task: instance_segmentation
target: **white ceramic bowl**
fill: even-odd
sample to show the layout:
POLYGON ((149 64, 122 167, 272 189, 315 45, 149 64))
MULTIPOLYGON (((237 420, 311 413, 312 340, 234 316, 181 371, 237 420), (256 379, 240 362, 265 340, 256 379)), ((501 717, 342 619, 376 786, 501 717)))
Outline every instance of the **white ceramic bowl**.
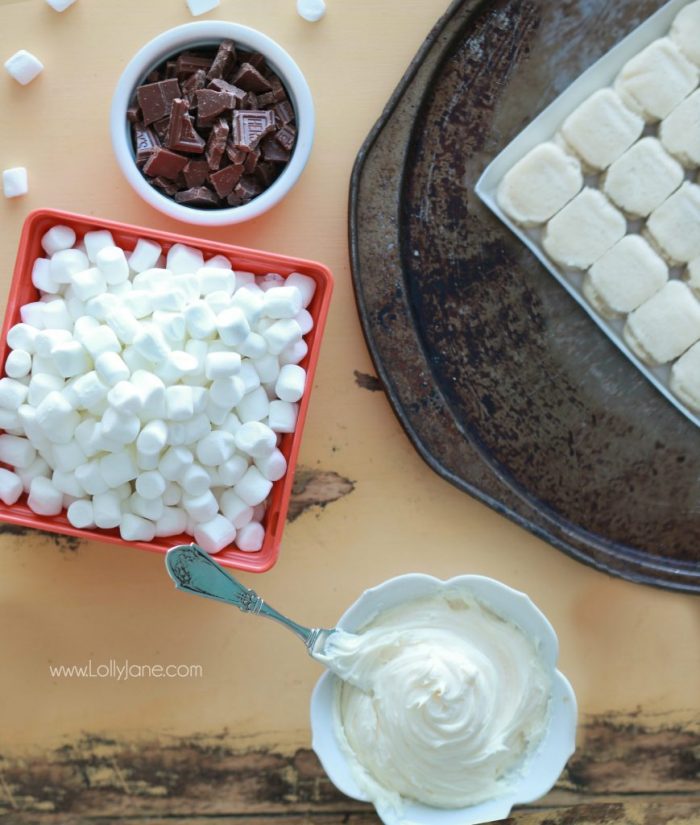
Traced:
MULTIPOLYGON (((455 586, 466 589, 476 598, 492 608, 496 613, 518 625, 528 636, 539 642, 542 655, 553 674, 553 683, 549 724, 543 739, 507 796, 501 796, 467 808, 446 810, 415 803, 406 803, 405 821, 418 825, 472 825, 506 818, 514 805, 532 802, 547 793, 555 783, 575 748, 577 710, 575 695, 568 681, 556 668, 558 653, 558 639, 550 623, 526 595, 490 578, 466 575, 443 581, 424 574, 407 574, 389 580, 363 593, 338 621, 337 627, 347 631, 358 631, 381 612, 412 599, 425 597, 455 586)), ((312 746, 332 782, 346 795, 362 801, 369 801, 355 779, 334 732, 334 712, 337 677, 327 671, 318 681, 311 698, 312 746)))
POLYGON ((313 143, 315 119, 313 101, 309 87, 300 69, 290 55, 274 41, 260 32, 245 26, 226 21, 209 20, 188 23, 163 32, 140 49, 128 63, 118 82, 113 98, 110 116, 110 124, 113 147, 119 165, 130 184, 145 201, 168 216, 187 223, 210 226, 230 225, 257 217, 278 203, 296 183, 308 160, 313 143), (268 189, 248 203, 241 206, 209 210, 190 207, 177 203, 150 185, 137 168, 126 112, 136 88, 150 72, 167 58, 187 48, 216 44, 225 39, 231 39, 244 50, 262 53, 285 86, 295 110, 298 130, 296 143, 290 160, 280 175, 268 189))

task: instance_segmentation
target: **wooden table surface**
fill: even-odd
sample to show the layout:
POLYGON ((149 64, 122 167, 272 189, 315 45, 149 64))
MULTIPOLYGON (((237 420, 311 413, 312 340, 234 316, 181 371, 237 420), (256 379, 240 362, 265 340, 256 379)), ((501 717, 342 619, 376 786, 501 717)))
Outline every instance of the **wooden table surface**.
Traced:
MULTIPOLYGON (((318 108, 317 138, 310 164, 294 192, 268 215, 240 227, 199 231, 170 221, 141 202, 119 174, 110 146, 107 113, 116 79, 135 49, 162 30, 191 20, 183 0, 80 0, 61 16, 40 0, 0 0, 2 59, 23 47, 45 62, 45 72, 27 88, 0 77, 0 166, 29 169, 30 194, 0 203, 1 286, 7 289, 22 220, 32 208, 50 206, 321 260, 335 272, 336 288, 302 448, 295 498, 278 565, 263 577, 241 576, 282 610, 308 624, 330 625, 363 589, 396 574, 417 570, 444 577, 466 572, 490 575, 531 594, 560 634, 562 669, 572 681, 580 702, 580 746, 554 791, 543 800, 512 814, 517 823, 700 823, 700 600, 618 581, 574 562, 431 474, 407 442, 373 374, 355 311, 347 253, 347 201, 350 170, 360 145, 426 34, 447 6, 444 0, 330 0, 327 17, 315 27, 297 17, 293 0, 223 0, 216 16, 262 29, 287 48, 307 75, 318 108)), ((320 669, 288 635, 272 625, 175 592, 158 555, 0 526, 0 810, 7 822, 253 822, 376 823, 371 807, 343 798, 328 782, 309 748, 308 701, 320 669), (109 665, 194 664, 201 674, 184 678, 53 678, 49 665, 109 665)))

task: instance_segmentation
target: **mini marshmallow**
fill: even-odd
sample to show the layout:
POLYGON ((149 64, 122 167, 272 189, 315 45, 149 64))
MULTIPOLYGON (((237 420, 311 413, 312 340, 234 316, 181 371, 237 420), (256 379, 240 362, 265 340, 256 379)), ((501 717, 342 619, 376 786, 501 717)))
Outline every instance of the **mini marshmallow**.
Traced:
POLYGON ((169 537, 179 535, 185 532, 187 521, 187 515, 185 511, 178 507, 170 506, 164 508, 161 516, 157 519, 155 527, 155 535, 158 537, 169 537))
POLYGON ((56 469, 51 475, 51 481, 58 490, 62 492, 64 496, 71 496, 75 498, 80 498, 85 495, 85 490, 78 481, 74 472, 56 469))
POLYGON ((285 475, 287 468, 287 462, 284 456, 280 450, 276 448, 267 455, 255 459, 255 465, 264 477, 273 482, 277 481, 285 475))
POLYGON ((36 329, 44 329, 43 313, 45 304, 39 301, 26 303, 20 309, 20 314, 21 322, 36 329))
POLYGON ((101 431, 104 436, 113 441, 120 444, 130 444, 134 442, 140 430, 140 422, 137 416, 134 414, 118 411, 112 407, 109 407, 102 416, 101 427, 101 431))
POLYGON ((140 369, 133 372, 131 379, 132 384, 138 389, 141 397, 141 417, 143 421, 165 418, 166 414, 166 398, 165 385, 161 379, 149 372, 140 369))
POLYGON ((103 274, 96 266, 88 269, 77 272, 71 275, 71 285, 73 293, 76 297, 82 301, 86 301, 104 292, 106 288, 106 282, 103 274))
POLYGON ((43 330, 37 333, 35 340, 35 348, 37 356, 44 358, 50 357, 53 349, 56 345, 73 340, 70 331, 66 330, 50 329, 52 330, 43 330))
POLYGON ((45 328, 51 330, 69 330, 73 328, 73 322, 64 300, 58 299, 49 302, 45 304, 43 312, 43 320, 45 328))
POLYGON ((171 286, 181 291, 185 296, 185 303, 188 305, 200 299, 199 283, 196 275, 192 274, 186 274, 184 275, 175 275, 171 277, 171 286))
POLYGON ((203 265, 203 255, 200 251, 182 244, 176 243, 168 250, 166 267, 175 274, 183 274, 196 273, 203 265))
POLYGON ((209 12, 220 5, 220 0, 186 0, 188 8, 192 16, 199 16, 209 12))
POLYGON ((234 272, 229 268, 219 268, 211 266, 206 266, 199 269, 196 274, 199 290, 199 294, 205 296, 214 292, 225 292, 229 295, 233 294, 236 285, 234 272))
POLYGON ((148 542, 152 541, 155 536, 155 527, 154 523, 146 519, 130 513, 128 513, 123 516, 119 527, 121 538, 126 541, 135 541, 148 542))
POLYGON ((165 288, 155 289, 151 295, 152 305, 155 310, 174 312, 179 312, 184 309, 187 299, 185 292, 181 289, 175 288, 171 283, 165 288))
POLYGON ((25 375, 28 375, 32 367, 32 356, 24 350, 20 349, 16 349, 9 353, 5 362, 5 371, 10 378, 24 378, 25 375))
POLYGON ((162 498, 164 505, 171 506, 178 504, 181 500, 182 494, 182 490, 178 483, 172 482, 168 482, 165 490, 162 496, 162 498))
POLYGON ((140 327, 138 322, 132 312, 124 306, 118 306, 111 310, 107 313, 104 320, 123 344, 131 344, 140 327))
POLYGON ((300 291, 293 286, 273 286, 265 292, 263 307, 263 314, 269 318, 278 319, 288 319, 293 318, 299 313, 302 308, 302 297, 300 291))
POLYGON ((248 459, 241 455, 235 454, 232 458, 220 465, 217 469, 219 480, 222 485, 229 486, 235 485, 243 476, 248 468, 248 459))
MULTIPOLYGON (((65 381, 57 375, 35 372, 32 376, 29 383, 26 397, 28 403, 33 407, 37 407, 41 402, 50 392, 63 389, 65 381)), ((3 379, 0 379, 0 406, 8 406, 2 403, 3 389, 3 379)))
POLYGON ((264 338, 259 333, 251 332, 246 338, 237 348, 240 355, 253 359, 258 359, 265 355, 267 351, 267 344, 264 338))
POLYGON ((23 350, 31 354, 35 352, 34 342, 37 334, 37 329, 25 323, 18 323, 11 327, 7 334, 7 343, 11 349, 19 350, 23 350))
POLYGON ((237 535, 237 545, 239 549, 245 552, 256 552, 261 549, 264 541, 265 531, 261 524, 253 521, 241 528, 237 535))
POLYGON ((269 352, 273 354, 279 354, 287 347, 301 340, 302 336, 301 329, 298 323, 293 318, 277 320, 276 322, 263 332, 263 336, 267 342, 269 352))
POLYGON ((104 456, 99 461, 99 468, 105 483, 112 488, 117 487, 126 482, 131 481, 137 478, 139 474, 136 464, 131 452, 125 451, 104 456))
POLYGON ((130 382, 125 380, 119 382, 111 388, 107 394, 107 400, 110 406, 114 408, 117 412, 134 415, 138 416, 141 411, 141 396, 137 388, 130 382))
POLYGON ((190 517, 194 518, 197 522, 204 522, 208 521, 214 517, 218 511, 218 504, 211 490, 207 489, 205 492, 199 495, 185 495, 182 499, 182 505, 190 517))
POLYGON ((162 252, 161 246, 156 242, 145 239, 139 239, 133 251, 129 257, 128 263, 131 270, 136 273, 141 273, 156 266, 162 252))
POLYGON ((236 292, 230 302, 231 307, 235 307, 241 310, 244 314, 250 326, 256 325, 262 314, 264 303, 264 293, 251 287, 242 287, 236 292))
POLYGON ((276 447, 276 435, 268 426, 259 421, 250 421, 242 424, 233 437, 236 447, 241 451, 254 458, 261 458, 270 454, 276 447))
POLYGON ((97 254, 95 260, 97 266, 106 279, 107 285, 119 284, 127 280, 129 276, 129 266, 123 250, 119 247, 115 246, 104 246, 97 254))
POLYGON ((51 356, 60 375, 67 378, 84 374, 90 370, 91 362, 85 350, 78 341, 66 341, 55 345, 51 351, 51 356))
POLYGON ((184 422, 184 443, 194 444, 212 433, 211 424, 209 419, 205 412, 194 416, 191 420, 184 422))
POLYGON ((233 306, 219 313, 216 317, 216 326, 223 342, 230 346, 235 346, 243 341, 248 335, 250 331, 249 323, 242 309, 233 306))
POLYGON ((11 434, 25 435, 22 431, 23 426, 19 416, 19 407, 17 411, 0 408, 0 429, 7 431, 18 429, 20 432, 11 434))
POLYGON ((238 483, 233 488, 236 494, 242 501, 250 506, 254 506, 260 503, 268 496, 272 487, 272 482, 264 477, 257 467, 251 465, 238 483))
POLYGON ((39 456, 26 468, 15 468, 16 474, 21 480, 23 489, 26 493, 30 490, 31 482, 36 476, 42 476, 48 478, 52 477, 52 471, 45 459, 39 456))
POLYGON ((121 503, 120 499, 114 491, 111 490, 94 496, 92 501, 93 507, 93 517, 96 526, 102 529, 111 529, 119 526, 122 518, 121 503))
POLYGON ((312 330, 314 325, 313 316, 305 309, 301 309, 299 313, 295 316, 294 320, 298 323, 302 333, 305 336, 312 330))
POLYGON ((242 379, 236 376, 225 378, 219 378, 212 382, 209 390, 212 401, 219 406, 230 409, 237 405, 243 399, 245 392, 245 385, 242 379))
POLYGON ((31 275, 32 283, 36 288, 46 293, 57 293, 60 288, 59 284, 52 278, 50 262, 49 258, 37 258, 34 262, 31 275))
POLYGON ((139 434, 136 442, 137 450, 147 455, 158 455, 166 444, 168 437, 168 426, 164 420, 155 419, 148 422, 143 428, 139 434))
POLYGON ((143 371, 149 371, 153 369, 153 364, 146 359, 141 355, 132 347, 126 347, 122 352, 122 357, 127 366, 132 372, 143 371))
POLYGON ((240 372, 241 366, 241 358, 239 354, 234 352, 226 351, 224 352, 211 352, 206 355, 205 364, 205 374, 207 379, 213 380, 235 376, 240 372))
POLYGON ((52 256, 61 251, 70 249, 75 243, 76 239, 76 235, 73 229, 64 225, 55 225, 42 236, 41 245, 47 255, 52 256))
POLYGON ((279 362, 276 355, 267 354, 257 359, 253 363, 261 382, 267 384, 275 381, 278 377, 280 370, 279 362))
POLYGON ((52 450, 52 454, 54 461, 55 469, 65 473, 72 472, 80 466, 85 463, 87 457, 79 444, 74 440, 64 444, 55 444, 52 450))
POLYGON ((132 513, 147 519, 154 521, 161 517, 164 509, 162 502, 157 498, 149 499, 142 496, 138 493, 135 493, 128 498, 128 506, 132 513))
POLYGON ((102 474, 99 460, 93 460, 75 469, 75 477, 88 495, 95 495, 106 492, 109 488, 102 474))
POLYGON ((171 481, 180 481, 184 476, 185 472, 192 466, 194 459, 193 454, 187 449, 180 447, 171 447, 164 455, 159 464, 158 469, 166 480, 171 481))
POLYGON ((210 478, 206 470, 199 464, 194 463, 187 468, 178 480, 184 491, 191 496, 195 496, 202 495, 210 486, 210 478))
POLYGON ((4 504, 9 506, 17 502, 23 491, 23 483, 19 476, 15 473, 0 467, 0 499, 4 504))
POLYGON ((209 294, 204 297, 205 302, 211 307, 215 314, 217 314, 228 308, 232 305, 232 300, 230 295, 224 291, 218 291, 209 294))
POLYGON ((238 529, 243 527, 252 520, 253 514, 253 508, 245 503, 232 489, 228 489, 221 495, 220 504, 221 511, 228 520, 238 529))
POLYGON ((63 510, 63 493, 56 488, 50 480, 42 476, 37 476, 31 483, 27 504, 33 512, 39 515, 48 516, 58 515, 63 510))
POLYGON ((27 194, 28 190, 28 176, 26 167, 12 167, 3 170, 2 176, 3 180, 3 193, 6 198, 12 198, 21 196, 27 194))
POLYGON ((107 387, 100 378, 98 371, 90 371, 76 378, 70 387, 71 401, 77 409, 84 409, 92 407, 107 397, 107 387))
POLYGON ((9 377, 4 377, 0 379, 0 407, 5 409, 16 410, 23 404, 28 394, 28 386, 16 379, 9 377))
POLYGON ((92 502, 86 499, 81 499, 74 502, 68 507, 67 516, 69 523, 74 527, 78 529, 83 529, 95 527, 93 507, 92 502))
POLYGON ((261 421, 269 414, 270 408, 270 404, 266 391, 261 387, 257 387, 242 398, 236 408, 237 413, 242 423, 253 421, 261 421))
POLYGON ((233 542, 236 537, 236 529, 233 524, 223 516, 217 514, 207 522, 198 524, 194 530, 194 538, 198 545, 206 552, 212 554, 218 553, 233 542))
POLYGON ((85 251, 91 263, 96 263, 98 252, 107 247, 112 247, 115 245, 113 235, 107 230, 96 230, 85 233, 83 240, 85 247, 85 251))
POLYGON ((152 292, 157 290, 162 291, 166 290, 172 285, 174 274, 168 269, 158 267, 154 267, 134 276, 132 284, 135 288, 142 289, 152 292))
POLYGON ((34 78, 40 74, 44 67, 40 60, 27 50, 21 49, 11 56, 4 64, 6 70, 16 81, 22 85, 26 85, 31 82, 34 78))
POLYGON ((166 341, 162 331, 158 327, 153 324, 142 324, 141 328, 134 338, 133 345, 135 350, 144 358, 151 363, 156 364, 164 361, 170 351, 170 348, 166 341))
POLYGON ((152 322, 161 329, 165 338, 169 345, 174 345, 180 348, 184 345, 184 341, 186 334, 186 325, 183 313, 171 311, 155 310, 152 316, 152 322))
POLYGON ((192 389, 188 386, 177 385, 167 387, 165 391, 166 411, 167 418, 174 421, 182 421, 190 418, 194 415, 192 389))
POLYGON ((274 431, 280 433, 291 433, 295 430, 298 411, 297 405, 283 400, 275 400, 270 402, 269 406, 268 425, 274 431))
POLYGON ((136 450, 136 461, 139 471, 149 472, 157 470, 160 460, 160 456, 156 454, 149 455, 136 450))
POLYGON ((238 377, 243 381, 246 395, 258 387, 259 387, 261 383, 260 378, 253 364, 248 361, 243 361, 238 377))
POLYGON ((229 433, 223 430, 219 430, 211 433, 200 440, 196 447, 196 455, 198 460, 205 466, 217 466, 227 461, 232 457, 235 445, 233 436, 229 433))
POLYGON ((134 288, 123 297, 123 305, 138 319, 146 317, 152 313, 153 309, 151 294, 146 290, 134 288))
POLYGON ((50 265, 50 274, 52 279, 59 284, 67 284, 71 282, 71 276, 78 272, 89 269, 90 264, 86 254, 77 249, 71 248, 59 250, 52 254, 50 265))
POLYGON ((110 292, 106 292, 89 299, 85 304, 85 312, 99 321, 104 321, 107 315, 120 304, 121 300, 118 296, 110 292))
POLYGON ((60 391, 52 391, 45 396, 36 408, 36 420, 47 438, 54 443, 67 443, 72 440, 74 430, 80 421, 80 417, 60 391))
POLYGON ((216 330, 216 316, 210 305, 204 301, 198 300, 185 308, 184 315, 187 331, 190 337, 196 339, 205 339, 211 337, 216 330))
POLYGON ((306 385, 306 371, 294 364, 285 364, 280 370, 279 374, 275 383, 275 391, 278 397, 283 401, 299 401, 304 393, 304 389, 306 385))
POLYGON ((99 325, 98 327, 86 330, 80 337, 80 341, 85 348, 95 360, 105 352, 121 353, 121 346, 119 341, 111 328, 105 325, 99 325))
POLYGON ((155 470, 142 473, 136 478, 136 490, 143 498, 150 499, 160 498, 166 489, 167 483, 162 474, 155 470))

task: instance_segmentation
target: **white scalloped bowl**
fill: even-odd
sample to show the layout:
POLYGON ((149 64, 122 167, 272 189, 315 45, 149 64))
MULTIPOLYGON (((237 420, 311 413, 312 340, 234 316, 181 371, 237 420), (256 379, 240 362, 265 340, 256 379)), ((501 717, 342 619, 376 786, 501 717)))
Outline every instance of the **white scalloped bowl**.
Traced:
MULTIPOLYGON (((366 591, 346 611, 337 623, 338 628, 351 632, 359 631, 382 612, 414 599, 431 596, 445 589, 457 586, 466 590, 502 617, 514 623, 539 644, 541 653, 553 676, 548 728, 538 747, 529 757, 509 793, 466 808, 445 810, 407 800, 402 822, 414 825, 474 825, 506 818, 514 805, 532 802, 547 793, 555 783, 575 749, 577 710, 575 695, 569 682, 556 668, 558 653, 558 639, 550 623, 527 595, 488 577, 465 575, 445 581, 423 574, 406 574, 391 579, 366 591)), ((334 717, 337 677, 326 671, 316 684, 311 700, 312 746, 330 779, 341 792, 357 800, 370 801, 355 779, 347 759, 335 735, 334 717)), ((387 825, 397 825, 398 820, 382 818, 387 825)))
POLYGON ((147 203, 168 216, 187 223, 208 226, 230 225, 258 217, 281 201, 296 183, 308 161, 313 143, 315 124, 313 99, 307 82, 298 65, 280 45, 260 31, 232 22, 217 19, 187 23, 165 31, 144 45, 127 64, 118 82, 113 96, 110 117, 112 143, 117 161, 129 184, 147 203), (136 88, 151 70, 169 57, 187 48, 219 43, 228 38, 244 49, 263 54, 286 88, 295 111, 297 122, 297 136, 290 160, 271 186, 248 203, 235 207, 212 209, 198 209, 176 202, 150 185, 136 165, 130 127, 125 115, 136 88))

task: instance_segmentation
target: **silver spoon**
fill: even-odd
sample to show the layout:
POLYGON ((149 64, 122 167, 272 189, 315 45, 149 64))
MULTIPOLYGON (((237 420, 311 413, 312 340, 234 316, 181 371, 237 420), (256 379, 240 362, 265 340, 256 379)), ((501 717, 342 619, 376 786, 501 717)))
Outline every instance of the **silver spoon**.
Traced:
POLYGON ((315 656, 323 652, 327 639, 336 630, 319 628, 307 628, 287 618, 270 606, 253 590, 245 587, 232 576, 209 555, 195 544, 172 547, 166 554, 165 563, 169 574, 175 583, 177 589, 237 606, 242 612, 265 616, 274 620, 285 626, 302 639, 310 655, 315 656))

